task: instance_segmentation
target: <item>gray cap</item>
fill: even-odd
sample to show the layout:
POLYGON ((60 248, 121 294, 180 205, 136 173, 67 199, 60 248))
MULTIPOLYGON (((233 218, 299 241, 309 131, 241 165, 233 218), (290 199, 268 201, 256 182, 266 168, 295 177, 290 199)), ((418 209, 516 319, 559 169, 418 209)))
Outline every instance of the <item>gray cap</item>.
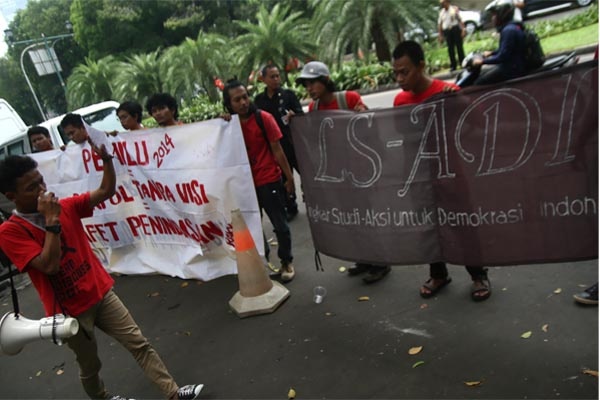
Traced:
POLYGON ((313 61, 304 65, 300 75, 296 80, 296 84, 303 84, 305 79, 316 79, 322 77, 329 78, 330 72, 328 68, 324 63, 317 61, 313 61))

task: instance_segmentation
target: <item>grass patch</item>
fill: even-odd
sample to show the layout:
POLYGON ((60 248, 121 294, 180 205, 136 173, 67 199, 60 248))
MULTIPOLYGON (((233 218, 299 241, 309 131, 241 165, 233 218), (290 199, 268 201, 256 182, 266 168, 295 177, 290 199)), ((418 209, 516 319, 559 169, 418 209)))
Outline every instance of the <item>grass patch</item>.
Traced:
POLYGON ((557 53, 574 49, 580 47, 598 44, 598 24, 592 25, 555 35, 542 39, 541 43, 545 53, 550 54, 557 53))
MULTIPOLYGON (((567 51, 582 47, 598 44, 598 23, 565 32, 560 33, 541 39, 542 47, 546 56, 567 51)), ((429 73, 435 73, 449 68, 449 59, 446 46, 435 43, 429 43, 424 47, 429 73)), ((471 40, 466 40, 463 45, 466 54, 473 52, 481 52, 487 50, 493 50, 498 47, 499 37, 490 31, 480 33, 471 40)))

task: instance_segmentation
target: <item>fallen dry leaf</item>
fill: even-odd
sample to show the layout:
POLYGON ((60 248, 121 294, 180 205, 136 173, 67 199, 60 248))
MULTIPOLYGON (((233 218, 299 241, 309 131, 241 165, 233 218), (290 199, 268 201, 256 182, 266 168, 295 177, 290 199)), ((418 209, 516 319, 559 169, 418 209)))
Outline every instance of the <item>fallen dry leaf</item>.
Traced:
POLYGON ((368 296, 362 296, 358 298, 358 301, 369 301, 370 299, 370 297, 368 296))
POLYGON ((505 291, 509 290, 505 287, 501 289, 503 290, 501 291, 505 291))
POLYGON ((342 266, 341 265, 338 269, 338 271, 342 273, 346 271, 346 267, 342 266))
POLYGON ((422 305, 421 303, 420 309, 423 309, 428 308, 428 304, 427 303, 423 303, 422 305))
POLYGON ((160 295, 160 293, 158 292, 154 292, 150 294, 149 293, 148 297, 156 297, 160 295))
POLYGON ((548 332, 548 328, 549 326, 548 324, 544 324, 541 329, 542 329, 543 332, 548 332))
POLYGON ((65 372, 64 371, 63 369, 59 369, 56 371, 56 375, 61 375, 65 372))
POLYGON ((417 347, 413 347, 408 350, 408 354, 411 355, 415 355, 421 352, 423 348, 423 346, 419 346, 417 347))
POLYGON ((37 370, 36 377, 37 377, 41 376, 42 372, 40 369, 38 372, 37 370))
POLYGON ((182 289, 183 288, 184 288, 188 286, 189 284, 188 282, 184 282, 180 285, 182 289))
POLYGON ((598 371, 595 370, 585 369, 581 371, 583 372, 582 373, 587 375, 596 376, 594 377, 599 377, 599 375, 598 371))
POLYGON ((288 399, 294 399, 296 396, 296 391, 292 388, 290 388, 288 392, 288 399))
POLYGON ((482 381, 466 381, 463 383, 467 386, 472 387, 478 386, 482 384, 482 381))
POLYGON ((426 363, 423 361, 419 361, 415 363, 412 366, 412 368, 415 368, 420 366, 426 363))
POLYGON ((553 293, 556 294, 560 294, 562 291, 562 289, 560 288, 558 288, 554 290, 553 293))
POLYGON ((524 332, 521 336, 521 338, 526 339, 530 338, 532 335, 532 331, 526 331, 528 332, 524 332))

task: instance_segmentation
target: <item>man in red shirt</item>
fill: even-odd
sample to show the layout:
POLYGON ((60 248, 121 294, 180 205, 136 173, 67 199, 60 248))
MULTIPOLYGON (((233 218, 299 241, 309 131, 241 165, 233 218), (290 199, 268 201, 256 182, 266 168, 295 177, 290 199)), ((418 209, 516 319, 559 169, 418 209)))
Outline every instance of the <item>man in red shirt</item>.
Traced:
POLYGON ((98 188, 89 192, 59 200, 52 192, 47 192, 43 177, 38 170, 36 161, 26 156, 9 156, 0 162, 0 192, 13 202, 16 208, 8 220, 0 225, 0 248, 20 271, 28 273, 41 299, 47 316, 62 313, 78 319, 80 329, 76 335, 65 340, 68 346, 74 351, 80 370, 80 379, 87 395, 93 399, 125 399, 107 391, 99 374, 101 367, 95 334, 95 326, 123 345, 134 357, 149 379, 154 382, 167 399, 195 399, 204 385, 188 385, 180 388, 172 378, 162 360, 142 333, 127 309, 112 289, 114 282, 93 252, 80 219, 92 216, 94 207, 108 199, 115 193, 116 177, 112 157, 103 145, 100 149, 94 147, 104 164, 103 177, 98 188))
MULTIPOLYGON (((225 85, 223 92, 223 98, 224 104, 230 114, 237 114, 239 117, 260 209, 266 212, 273 226, 278 242, 278 255, 281 261, 281 280, 286 283, 294 278, 295 272, 292 262, 293 258, 291 248, 291 234, 287 221, 287 216, 285 206, 285 196, 292 196, 295 192, 295 185, 291 169, 281 145, 280 141, 283 136, 274 118, 270 113, 257 109, 250 99, 246 88, 240 81, 232 80, 225 85), (282 184, 282 171, 286 179, 282 184)), ((269 247, 265 246, 267 259, 269 247)))
MULTIPOLYGON (((396 96, 393 103, 395 107, 404 105, 421 103, 433 95, 446 92, 451 92, 461 90, 457 85, 432 78, 425 73, 425 63, 424 52, 418 43, 411 41, 401 42, 394 50, 392 67, 396 80, 402 89, 396 96)), ((428 298, 433 296, 441 289, 451 282, 445 262, 430 263, 430 277, 420 289, 421 297, 428 298)), ((474 301, 481 301, 487 299, 491 294, 491 286, 487 274, 487 269, 480 266, 465 266, 473 281, 471 296, 474 301)))
MULTIPOLYGON (((303 68, 300 75, 296 80, 296 83, 304 85, 313 100, 309 105, 309 112, 315 111, 347 109, 359 112, 368 109, 362 100, 360 94, 354 91, 337 91, 335 84, 331 79, 329 69, 324 63, 317 61, 313 61, 306 64, 303 68)), ((366 283, 373 283, 382 279, 391 271, 391 267, 387 265, 385 266, 361 263, 356 263, 354 266, 348 269, 348 275, 355 276, 367 272, 368 274, 362 279, 366 283)))

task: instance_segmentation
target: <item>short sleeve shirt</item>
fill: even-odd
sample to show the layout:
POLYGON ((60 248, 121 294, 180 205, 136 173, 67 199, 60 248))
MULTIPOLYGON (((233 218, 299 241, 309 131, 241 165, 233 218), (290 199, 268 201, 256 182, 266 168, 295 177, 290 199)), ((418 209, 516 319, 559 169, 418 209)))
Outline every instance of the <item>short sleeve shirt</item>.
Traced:
POLYGON ((92 250, 85 233, 81 219, 91 216, 93 212, 90 206, 90 195, 87 193, 59 200, 62 209, 59 218, 62 229, 60 236, 61 250, 60 271, 54 275, 48 275, 34 268, 29 267, 29 263, 42 252, 46 234, 45 230, 18 216, 12 216, 10 220, 0 225, 0 246, 4 252, 20 271, 28 272, 43 304, 47 316, 64 311, 73 317, 81 314, 100 301, 113 285, 114 281, 106 271, 92 250), (14 219, 17 223, 9 222, 14 219))
MULTIPOLYGON (((364 104, 362 99, 359 93, 354 91, 346 91, 345 95, 346 99, 346 103, 349 110, 354 110, 356 106, 360 104, 364 104)), ((332 102, 326 104, 319 100, 318 110, 339 110, 340 108, 338 104, 337 100, 334 95, 334 98, 332 102)), ((308 110, 313 112, 314 105, 314 101, 309 104, 308 110)))
POLYGON ((423 93, 416 94, 411 91, 402 91, 395 96, 393 103, 394 107, 411 104, 418 104, 424 101, 430 97, 436 94, 443 92, 445 87, 450 87, 457 91, 460 90, 460 87, 452 83, 448 83, 437 79, 433 79, 432 84, 423 93))
POLYGON ((281 171, 277 162, 270 148, 270 142, 274 142, 278 141, 282 138, 282 134, 273 116, 269 113, 261 110, 260 112, 269 143, 265 138, 265 134, 259 126, 256 120, 254 113, 245 121, 240 121, 255 186, 258 187, 266 184, 275 182, 281 179, 281 171))

